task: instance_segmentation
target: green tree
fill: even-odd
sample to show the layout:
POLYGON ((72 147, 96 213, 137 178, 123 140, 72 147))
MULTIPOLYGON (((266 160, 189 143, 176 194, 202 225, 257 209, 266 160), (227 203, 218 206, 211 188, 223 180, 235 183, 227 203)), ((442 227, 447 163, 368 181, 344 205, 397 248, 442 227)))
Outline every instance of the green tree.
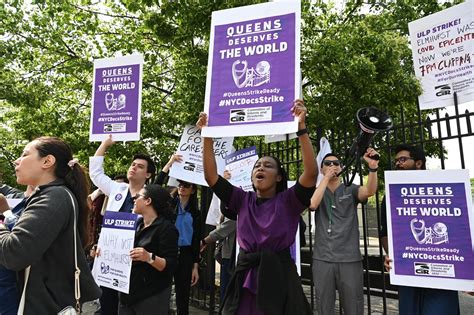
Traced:
MULTIPOLYGON (((0 2, 0 166, 6 182, 13 183, 12 159, 19 155, 26 142, 40 135, 55 135, 63 138, 72 145, 74 151, 83 164, 87 164, 87 157, 93 154, 98 144, 88 142, 93 59, 141 52, 145 59, 142 98, 142 141, 116 145, 110 150, 106 171, 111 174, 125 171, 132 153, 146 150, 159 161, 165 161, 174 150, 184 125, 195 121, 198 113, 203 108, 211 16, 213 11, 262 2, 249 0, 233 1, 178 1, 128 0, 93 3, 87 0, 71 1, 57 1, 47 0, 28 2, 8 0, 0 2)), ((304 81, 304 97, 310 110, 309 127, 312 132, 319 129, 326 136, 336 133, 330 129, 339 126, 354 126, 353 131, 357 130, 354 117, 358 107, 374 106, 395 114, 401 107, 408 113, 416 111, 416 97, 420 90, 413 73, 407 35, 407 22, 440 10, 451 4, 439 4, 434 0, 412 0, 391 2, 351 2, 341 11, 322 1, 302 1, 302 69, 304 81)), ((240 138, 236 141, 243 146, 249 143, 247 138, 240 138)))

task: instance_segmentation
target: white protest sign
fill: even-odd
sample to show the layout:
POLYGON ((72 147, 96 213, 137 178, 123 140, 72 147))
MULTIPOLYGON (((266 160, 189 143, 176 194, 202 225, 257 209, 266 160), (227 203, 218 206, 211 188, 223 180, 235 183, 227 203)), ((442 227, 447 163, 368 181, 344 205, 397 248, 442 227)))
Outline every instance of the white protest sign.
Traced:
POLYGON ((7 199, 8 207, 9 205, 10 209, 12 209, 22 201, 24 199, 18 198, 20 199, 14 198, 7 198, 6 201, 7 199))
MULTIPOLYGON (((208 186, 204 178, 204 173, 202 159, 202 152, 203 146, 201 132, 196 126, 191 125, 187 125, 184 129, 176 154, 182 155, 182 163, 175 162, 170 169, 169 176, 182 180, 204 186, 208 186)), ((229 137, 227 138, 214 138, 214 151, 216 159, 218 173, 222 174, 225 167, 225 157, 232 152, 233 137, 229 137)))
POLYGON ((281 142, 282 141, 291 140, 297 138, 297 137, 296 133, 292 133, 288 134, 281 134, 269 135, 265 135, 264 142, 267 143, 281 142))
POLYGON ((216 226, 220 224, 221 213, 220 208, 221 203, 219 197, 218 199, 217 195, 213 194, 206 218, 206 224, 216 226))
POLYGON ((239 187, 245 191, 252 191, 253 189, 251 178, 253 167, 259 158, 257 152, 256 147, 255 146, 243 149, 230 154, 226 158, 226 169, 231 173, 231 177, 229 182, 235 186, 239 187))
MULTIPOLYGON (((252 170, 254 165, 258 159, 255 146, 234 152, 228 155, 225 160, 226 164, 226 169, 232 174, 229 182, 235 186, 240 187, 245 191, 249 191, 253 190, 251 179, 252 170)), ((206 224, 215 225, 219 224, 221 215, 220 208, 220 200, 214 193, 213 196, 206 219, 206 224)))
POLYGON ((96 257, 94 261, 93 270, 94 279, 98 285, 110 288, 127 294, 129 293, 130 279, 132 264, 130 256, 130 252, 134 247, 134 243, 136 228, 137 215, 132 213, 106 211, 104 217, 103 225, 98 242, 98 246, 100 250, 100 256, 96 257))
POLYGON ((467 1, 447 9, 409 23, 409 29, 415 74, 422 86, 423 92, 419 97, 419 104, 421 109, 429 109, 450 106, 454 105, 454 92, 457 92, 458 104, 474 101, 474 1, 467 1))

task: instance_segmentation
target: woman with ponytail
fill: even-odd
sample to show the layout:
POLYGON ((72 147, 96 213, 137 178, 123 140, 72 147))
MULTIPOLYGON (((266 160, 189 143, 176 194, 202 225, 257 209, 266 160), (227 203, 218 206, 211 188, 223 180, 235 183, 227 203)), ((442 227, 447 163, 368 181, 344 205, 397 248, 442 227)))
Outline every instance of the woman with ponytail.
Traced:
POLYGON ((96 300, 100 295, 100 290, 95 283, 91 274, 82 249, 88 234, 86 230, 88 210, 86 199, 88 187, 85 175, 77 160, 73 158, 70 147, 61 139, 53 137, 40 137, 27 144, 20 158, 15 161, 15 168, 18 184, 38 187, 27 200, 25 208, 18 221, 11 231, 5 225, 0 225, 0 264, 11 270, 18 270, 21 280, 19 287, 23 293, 20 305, 24 314, 56 314, 68 306, 76 305, 74 285, 75 258, 77 254, 77 263, 80 270, 80 284, 81 302, 96 300), (76 246, 74 246, 74 216, 75 214, 78 236, 76 246))

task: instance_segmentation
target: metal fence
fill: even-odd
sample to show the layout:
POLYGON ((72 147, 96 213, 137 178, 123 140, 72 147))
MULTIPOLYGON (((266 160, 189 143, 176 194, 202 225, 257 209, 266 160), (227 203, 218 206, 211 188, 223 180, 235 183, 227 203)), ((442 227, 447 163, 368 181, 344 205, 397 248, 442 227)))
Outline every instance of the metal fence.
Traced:
MULTIPOLYGON (((465 168, 465 140, 473 135, 471 120, 474 114, 466 109, 462 113, 455 100, 454 113, 449 114, 442 110, 434 110, 428 116, 420 111, 410 117, 402 107, 398 113, 389 113, 395 123, 393 128, 376 136, 373 142, 374 146, 381 154, 381 165, 387 170, 391 169, 395 146, 402 143, 417 145, 423 147, 428 155, 439 161, 439 167, 445 170, 446 154, 445 147, 446 141, 456 141, 459 152, 457 168, 465 168)), ((397 287, 390 285, 389 278, 383 267, 383 252, 378 240, 378 232, 380 224, 380 202, 383 196, 383 191, 379 191, 367 205, 362 205, 359 214, 361 249, 363 255, 364 277, 365 307, 370 314, 374 310, 373 299, 377 297, 377 311, 387 314, 387 298, 397 299, 397 287)), ((215 283, 215 262, 213 258, 213 248, 207 250, 201 263, 201 279, 199 284, 192 290, 191 303, 200 308, 208 310, 210 315, 217 312, 219 304, 218 290, 215 283)), ((286 169, 292 180, 297 179, 301 172, 301 159, 297 140, 288 140, 267 145, 261 140, 256 144, 260 156, 271 155, 278 157, 286 169)), ((306 234, 307 246, 301 249, 302 271, 302 284, 314 310, 314 290, 312 284, 311 260, 313 242, 311 214, 308 210, 303 214, 307 225, 306 234)), ((344 130, 319 130, 310 134, 315 148, 319 149, 319 140, 324 135, 331 145, 332 151, 342 156, 345 150, 350 147, 357 131, 356 128, 352 131, 344 130)), ((204 230, 208 233, 213 227, 204 225, 211 194, 208 188, 203 188, 201 192, 201 205, 204 230)), ((355 183, 363 184, 363 174, 358 174, 355 183)), ((383 179, 383 172, 379 172, 379 184, 383 179)), ((246 143, 250 146, 256 143, 246 143)))

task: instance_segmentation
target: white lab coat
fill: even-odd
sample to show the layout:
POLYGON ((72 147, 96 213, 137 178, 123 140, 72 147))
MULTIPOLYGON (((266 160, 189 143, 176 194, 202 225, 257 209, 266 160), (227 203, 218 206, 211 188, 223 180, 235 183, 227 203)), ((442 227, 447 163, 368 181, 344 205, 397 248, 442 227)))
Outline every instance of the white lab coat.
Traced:
POLYGON ((105 195, 109 197, 108 202, 106 207, 106 211, 118 212, 122 206, 126 197, 128 193, 129 185, 126 183, 120 183, 113 180, 104 173, 103 162, 104 164, 104 156, 94 156, 89 158, 89 175, 92 181, 105 195))

